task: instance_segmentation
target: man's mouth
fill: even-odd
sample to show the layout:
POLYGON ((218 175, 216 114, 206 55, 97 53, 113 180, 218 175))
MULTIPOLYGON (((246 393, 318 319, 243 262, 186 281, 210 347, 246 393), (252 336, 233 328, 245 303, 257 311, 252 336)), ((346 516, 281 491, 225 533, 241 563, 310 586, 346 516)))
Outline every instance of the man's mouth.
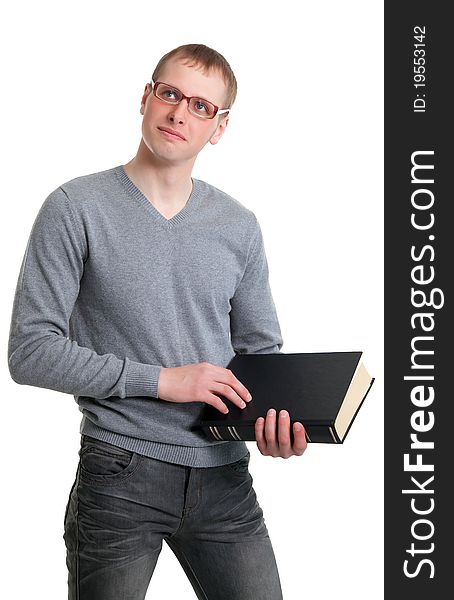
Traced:
POLYGON ((158 127, 158 129, 170 138, 176 139, 180 139, 186 142, 186 138, 180 133, 175 130, 165 127, 158 127))

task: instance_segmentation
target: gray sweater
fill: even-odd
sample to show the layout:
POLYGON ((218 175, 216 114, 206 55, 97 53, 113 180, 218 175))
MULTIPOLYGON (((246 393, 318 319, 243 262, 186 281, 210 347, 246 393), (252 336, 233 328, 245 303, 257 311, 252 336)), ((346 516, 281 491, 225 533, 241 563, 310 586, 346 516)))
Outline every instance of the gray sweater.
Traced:
POLYGON ((42 205, 33 224, 19 274, 12 312, 8 351, 9 372, 15 382, 54 390, 73 395, 83 415, 79 432, 153 458, 195 467, 217 466, 238 460, 248 452, 245 442, 221 442, 209 440, 197 425, 204 406, 203 402, 173 403, 157 398, 157 386, 161 367, 173 367, 206 361, 225 368, 236 353, 278 353, 283 342, 268 279, 268 268, 260 226, 252 211, 213 186, 194 178, 192 192, 182 211, 167 220, 137 188, 121 166, 72 179, 51 192, 42 205))

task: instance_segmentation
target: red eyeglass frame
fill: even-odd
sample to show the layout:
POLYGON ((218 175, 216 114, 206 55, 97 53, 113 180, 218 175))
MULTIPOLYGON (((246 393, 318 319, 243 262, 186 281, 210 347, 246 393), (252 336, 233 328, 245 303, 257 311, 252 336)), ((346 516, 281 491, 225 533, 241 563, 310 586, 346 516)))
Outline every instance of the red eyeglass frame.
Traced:
POLYGON ((193 96, 189 97, 184 94, 177 88, 160 80, 155 82, 151 81, 150 83, 152 90, 153 94, 157 99, 172 105, 177 105, 184 99, 186 99, 188 104, 188 111, 189 109, 189 103, 191 99, 198 99, 207 102, 215 108, 215 111, 212 117, 203 117, 199 115, 193 115, 199 118, 212 120, 215 116, 224 114, 230 111, 230 108, 222 109, 218 106, 213 103, 212 102, 198 96, 193 96), (163 84, 177 91, 181 94, 182 98, 179 102, 167 102, 161 98, 158 97, 155 92, 156 89, 159 84, 163 84))

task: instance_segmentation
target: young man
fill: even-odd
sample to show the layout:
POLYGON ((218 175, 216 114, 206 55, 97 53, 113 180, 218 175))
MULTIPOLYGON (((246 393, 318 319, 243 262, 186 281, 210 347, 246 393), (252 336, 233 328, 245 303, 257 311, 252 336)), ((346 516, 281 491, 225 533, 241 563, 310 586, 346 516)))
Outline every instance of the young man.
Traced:
MULTIPOLYGON (((220 54, 206 46, 191 44, 172 50, 160 60, 141 98, 142 136, 137 154, 129 163, 68 181, 49 194, 36 217, 21 268, 13 309, 8 353, 10 373, 16 382, 73 394, 82 412, 80 461, 66 509, 64 538, 67 550, 69 599, 95 600, 144 599, 164 539, 180 561, 199 599, 277 600, 282 597, 275 557, 248 468, 249 452, 245 443, 208 441, 196 424, 206 402, 225 412, 229 409, 218 395, 243 408, 252 399, 246 387, 225 367, 236 353, 278 353, 283 343, 268 280, 268 269, 260 227, 253 212, 226 194, 191 175, 196 156, 207 143, 216 144, 225 132, 236 93, 236 81, 230 66, 220 54)), ((256 441, 261 454, 285 457, 303 454, 307 444, 302 424, 294 424, 294 443, 290 444, 290 416, 282 411, 276 439, 276 414, 269 414, 256 422, 256 441)))

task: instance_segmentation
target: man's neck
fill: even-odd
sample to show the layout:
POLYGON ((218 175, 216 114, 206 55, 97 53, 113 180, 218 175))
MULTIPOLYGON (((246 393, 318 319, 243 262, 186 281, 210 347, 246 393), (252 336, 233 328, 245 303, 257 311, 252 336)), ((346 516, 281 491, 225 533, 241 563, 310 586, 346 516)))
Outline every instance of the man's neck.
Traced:
POLYGON ((191 177, 192 165, 158 165, 149 157, 144 157, 139 149, 137 155, 124 165, 124 169, 129 178, 161 214, 169 219, 180 211, 185 205, 192 191, 192 182, 191 177))

